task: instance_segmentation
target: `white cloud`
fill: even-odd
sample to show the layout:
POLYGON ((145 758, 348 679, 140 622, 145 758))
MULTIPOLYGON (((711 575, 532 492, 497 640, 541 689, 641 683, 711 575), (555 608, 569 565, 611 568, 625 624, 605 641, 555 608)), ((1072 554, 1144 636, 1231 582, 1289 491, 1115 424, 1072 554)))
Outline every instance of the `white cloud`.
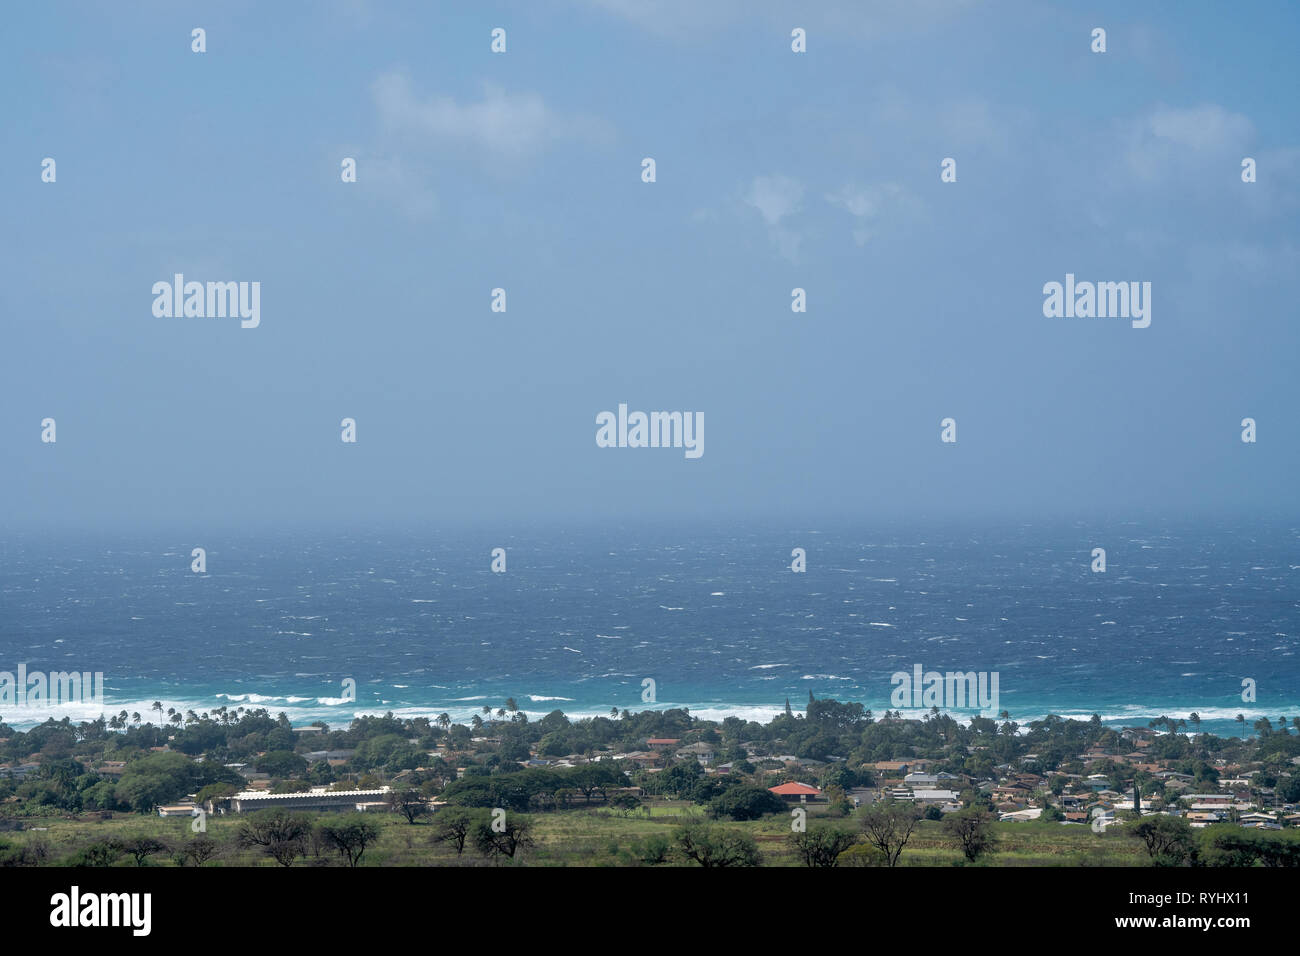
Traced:
POLYGON ((797 212, 801 207, 804 188, 797 180, 783 176, 759 176, 754 179, 747 194, 744 198, 744 202, 758 210, 768 225, 775 226, 783 219, 797 212))
POLYGON ((416 93, 408 76, 401 71, 391 71, 378 77, 371 88, 383 127, 393 132, 445 143, 459 144, 498 158, 519 159, 536 154, 553 143, 564 140, 599 141, 607 138, 610 132, 602 122, 587 117, 563 115, 548 107, 540 95, 532 92, 510 93, 488 83, 480 100, 462 103, 449 96, 435 94, 423 97, 416 93))
POLYGON ((1232 113, 1216 104, 1181 109, 1159 108, 1130 123, 1125 136, 1127 143, 1125 158, 1130 170, 1143 180, 1154 180, 1164 177, 1172 171, 1201 165, 1207 162, 1218 164, 1222 160, 1233 155, 1246 155, 1255 133, 1254 126, 1246 116, 1232 113))
POLYGON ((846 209, 855 219, 852 232, 856 245, 862 246, 874 236, 876 222, 889 213, 905 212, 916 206, 916 200, 899 184, 888 182, 866 186, 846 185, 837 192, 824 195, 824 199, 831 204, 846 209))
POLYGON ((1194 149, 1218 149, 1244 145, 1253 136, 1254 126, 1246 116, 1229 112, 1221 106, 1212 104, 1188 109, 1158 109, 1143 120, 1151 137, 1194 149))
POLYGON ((769 237, 783 257, 793 262, 798 259, 802 236, 799 232, 783 224, 783 220, 787 220, 801 210, 804 188, 800 182, 788 176, 756 176, 742 199, 745 204, 757 210, 768 228, 769 237))

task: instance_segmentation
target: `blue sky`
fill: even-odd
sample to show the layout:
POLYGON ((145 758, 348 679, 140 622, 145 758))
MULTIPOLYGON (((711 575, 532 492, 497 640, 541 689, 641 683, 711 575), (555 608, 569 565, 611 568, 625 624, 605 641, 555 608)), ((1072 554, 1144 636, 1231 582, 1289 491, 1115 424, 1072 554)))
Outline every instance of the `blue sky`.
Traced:
POLYGON ((74 527, 155 522, 233 526, 304 522, 696 519, 706 516, 776 520, 1296 513, 1300 333, 1294 312, 1300 165, 1295 54, 1300 9, 1286 4, 923 2, 816 4, 607 0, 508 4, 351 3, 46 4, 11 13, 1 45, 6 280, 0 288, 0 524, 74 527), (179 272, 197 280, 261 282, 261 326, 250 330, 227 318, 155 318, 151 286, 179 272), (633 409, 700 411, 706 420, 706 451, 597 448, 595 416, 626 401, 633 409), (1043 285, 1070 272, 1082 280, 1152 282, 1152 323, 1043 317, 1043 285), (939 421, 957 419, 957 444, 939 442, 939 421), (58 444, 40 443, 42 418, 57 419, 58 444), (340 160, 357 158, 358 183, 340 182, 340 160), (807 29, 808 53, 790 52, 791 28, 807 29), (790 312, 791 288, 807 289, 808 313, 790 312), (357 419, 358 443, 338 440, 343 417, 357 419), (507 53, 489 52, 492 28, 507 29, 507 53), (957 159, 957 183, 940 183, 942 158, 957 159), (191 28, 207 30, 207 53, 190 52, 191 28), (1241 183, 1242 157, 1258 161, 1258 182, 1241 183), (1258 443, 1239 441, 1245 416, 1258 421, 1258 443), (507 289, 507 313, 489 311, 494 287, 507 289), (1090 32, 1107 29, 1107 53, 1090 52, 1090 32), (57 182, 40 182, 42 158, 57 160, 57 182), (645 156, 657 160, 657 183, 640 181, 645 156))

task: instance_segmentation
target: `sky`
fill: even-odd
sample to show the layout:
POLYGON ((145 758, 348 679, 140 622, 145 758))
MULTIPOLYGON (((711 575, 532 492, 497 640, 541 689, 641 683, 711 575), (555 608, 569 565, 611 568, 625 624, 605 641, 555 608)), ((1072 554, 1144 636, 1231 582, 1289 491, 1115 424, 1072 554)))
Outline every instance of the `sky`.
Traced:
POLYGON ((549 3, 147 3, 51 3, 13 10, 0 41, 4 281, 0 285, 0 527, 368 525, 377 522, 829 521, 1296 514, 1300 332, 1295 317, 1300 179, 1296 49, 1300 6, 1270 3, 837 2, 565 0, 549 3), (678 448, 598 448, 596 416, 626 403, 631 410, 696 412, 705 418, 704 454, 691 460, 678 448), (1044 284, 1080 280, 1151 282, 1151 322, 1044 316, 1044 284), (155 316, 153 285, 178 273, 193 281, 260 282, 260 319, 155 316), (956 420, 957 442, 941 442, 942 419, 956 420), (1256 419, 1257 442, 1241 441, 1244 417, 1256 419), (792 29, 806 30, 806 53, 791 51, 792 29), (342 419, 356 420, 356 443, 341 441, 342 419), (206 30, 206 53, 191 51, 193 28, 206 30), (1256 160, 1256 182, 1242 182, 1242 158, 1256 160), (792 312, 792 289, 805 289, 807 312, 792 312), (943 159, 956 160, 956 182, 940 181, 943 159), (506 289, 506 312, 491 311, 494 288, 506 289), (506 52, 492 52, 492 29, 505 29, 506 52), (43 419, 56 419, 56 442, 42 442, 43 419), (341 181, 345 157, 356 159, 356 182, 341 181), (1106 29, 1106 52, 1092 52, 1095 27, 1106 29), (56 181, 42 182, 43 159, 55 159, 56 181))

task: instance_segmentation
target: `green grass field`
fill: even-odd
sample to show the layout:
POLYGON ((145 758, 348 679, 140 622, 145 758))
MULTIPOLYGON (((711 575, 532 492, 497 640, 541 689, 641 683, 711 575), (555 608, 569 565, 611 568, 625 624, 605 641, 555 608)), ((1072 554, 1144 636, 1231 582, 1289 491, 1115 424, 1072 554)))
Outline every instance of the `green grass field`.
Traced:
MULTIPOLYGON (((658 836, 671 842, 675 828, 688 820, 707 820, 696 805, 674 801, 654 801, 648 813, 639 810, 626 816, 605 808, 580 808, 531 815, 535 845, 509 865, 552 866, 644 866, 638 848, 658 836)), ((1143 866, 1149 861, 1141 843, 1118 830, 1096 835, 1087 827, 1033 822, 996 824, 997 852, 980 863, 984 866, 1143 866)), ((93 843, 148 835, 177 848, 193 837, 189 820, 117 814, 110 820, 52 818, 32 823, 48 829, 0 832, 0 843, 10 855, 32 840, 44 846, 45 865, 58 865, 93 843)), ((460 857, 448 845, 435 843, 433 817, 410 824, 397 814, 376 813, 365 818, 380 827, 380 839, 365 850, 361 866, 494 866, 469 845, 460 857)), ((786 841, 790 833, 790 817, 774 815, 758 821, 719 823, 752 835, 768 867, 802 865, 786 841)), ((954 866, 963 862, 960 853, 945 836, 938 821, 921 821, 901 858, 899 866, 954 866)), ((204 866, 278 866, 258 848, 238 848, 236 839, 241 817, 219 816, 208 819, 207 835, 220 845, 221 852, 204 866)), ((318 848, 293 866, 339 865, 339 855, 326 848, 318 848)), ((178 866, 169 851, 147 857, 147 866, 178 866)), ((134 859, 126 854, 112 865, 135 866, 134 859)), ((809 825, 822 818, 820 807, 809 811, 809 825)), ((833 822, 857 830, 853 816, 833 822)), ((696 865, 673 856, 664 865, 696 865)), ((871 860, 869 855, 851 852, 848 859, 871 860)))

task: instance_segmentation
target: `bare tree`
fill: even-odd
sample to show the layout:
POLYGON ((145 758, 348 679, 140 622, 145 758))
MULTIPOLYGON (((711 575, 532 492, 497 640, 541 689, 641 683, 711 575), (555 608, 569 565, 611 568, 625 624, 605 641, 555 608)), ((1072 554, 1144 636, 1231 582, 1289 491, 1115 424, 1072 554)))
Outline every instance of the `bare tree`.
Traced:
POLYGON ((283 810, 274 809, 257 813, 241 826, 238 839, 241 846, 260 846, 282 866, 290 867, 297 857, 305 854, 307 837, 313 828, 306 817, 290 814, 283 810))
POLYGON ((869 843, 881 851, 890 867, 896 866, 902 852, 921 817, 919 810, 912 804, 894 800, 884 800, 875 803, 861 811, 862 828, 869 843))

